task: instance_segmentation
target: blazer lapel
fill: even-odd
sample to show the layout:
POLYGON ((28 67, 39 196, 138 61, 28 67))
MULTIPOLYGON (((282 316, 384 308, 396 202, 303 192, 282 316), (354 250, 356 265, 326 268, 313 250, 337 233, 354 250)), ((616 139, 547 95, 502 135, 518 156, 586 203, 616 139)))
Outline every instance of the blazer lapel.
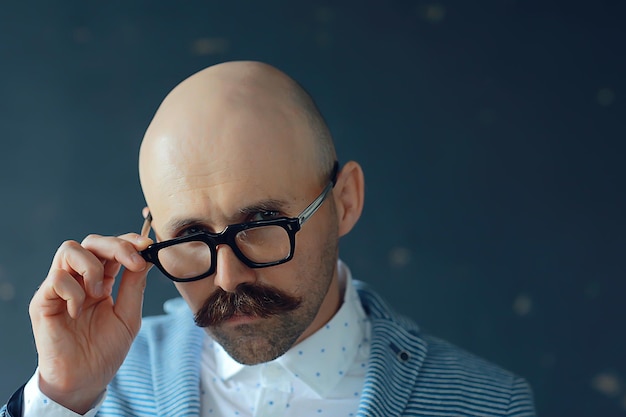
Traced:
POLYGON ((427 342, 419 336, 419 327, 401 316, 396 316, 379 296, 368 289, 367 285, 359 281, 355 281, 364 310, 371 320, 372 332, 371 351, 358 413, 358 417, 388 417, 401 416, 407 405, 417 378, 426 356, 428 347, 427 342))
POLYGON ((405 409, 426 354, 427 346, 426 342, 417 335, 410 333, 393 323, 383 320, 372 320, 372 339, 370 360, 366 374, 363 392, 358 413, 358 417, 388 417, 401 416, 404 409, 405 409))

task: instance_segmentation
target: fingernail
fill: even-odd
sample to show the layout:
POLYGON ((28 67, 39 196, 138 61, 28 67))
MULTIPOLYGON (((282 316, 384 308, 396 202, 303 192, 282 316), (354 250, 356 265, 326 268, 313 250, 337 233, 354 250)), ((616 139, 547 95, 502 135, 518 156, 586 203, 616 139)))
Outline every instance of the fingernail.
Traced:
POLYGON ((131 254, 131 261, 137 265, 143 265, 145 269, 145 261, 141 256, 140 254, 135 252, 131 254))

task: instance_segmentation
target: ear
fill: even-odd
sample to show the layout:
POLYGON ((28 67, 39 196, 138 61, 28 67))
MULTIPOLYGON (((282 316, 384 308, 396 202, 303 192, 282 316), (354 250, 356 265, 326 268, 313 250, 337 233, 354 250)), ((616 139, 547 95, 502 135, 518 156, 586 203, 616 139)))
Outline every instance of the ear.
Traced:
POLYGON ((353 161, 349 161, 343 167, 338 176, 333 192, 338 220, 338 232, 339 236, 344 236, 352 229, 360 217, 362 211, 364 199, 364 177, 363 172, 359 164, 353 161))

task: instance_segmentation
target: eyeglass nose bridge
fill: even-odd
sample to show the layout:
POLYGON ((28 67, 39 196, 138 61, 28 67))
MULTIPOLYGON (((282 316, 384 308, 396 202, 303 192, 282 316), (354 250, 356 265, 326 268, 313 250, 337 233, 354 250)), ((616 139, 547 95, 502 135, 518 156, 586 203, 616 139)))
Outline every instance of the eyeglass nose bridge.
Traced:
POLYGON ((235 235, 239 232, 239 230, 235 230, 229 225, 224 228, 221 232, 217 233, 206 232, 206 231, 202 233, 206 243, 216 247, 219 245, 227 245, 234 249, 233 246, 236 246, 234 239, 235 235))
POLYGON ((238 247, 235 241, 235 236, 241 231, 231 226, 226 226, 221 232, 217 233, 203 232, 201 239, 203 241, 208 245, 210 251, 211 261, 210 269, 207 273, 207 275, 211 275, 216 272, 217 264, 217 257, 218 247, 221 245, 226 245, 231 249, 239 261, 247 265, 250 262, 244 255, 238 247))

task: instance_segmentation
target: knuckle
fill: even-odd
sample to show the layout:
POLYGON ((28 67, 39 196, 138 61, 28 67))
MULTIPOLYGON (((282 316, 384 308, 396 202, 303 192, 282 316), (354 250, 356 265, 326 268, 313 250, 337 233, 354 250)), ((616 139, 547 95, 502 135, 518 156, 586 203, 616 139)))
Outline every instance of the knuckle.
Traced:
POLYGON ((36 312, 38 309, 38 302, 37 291, 33 297, 32 297, 30 301, 28 310, 31 317, 33 317, 36 312))
POLYGON ((136 250, 134 246, 134 245, 127 241, 123 240, 121 240, 120 243, 122 250, 129 253, 137 251, 136 250))
POLYGON ((85 247, 88 246, 98 239, 102 238, 102 236, 97 234, 90 234, 86 236, 81 243, 81 246, 85 247))
POLYGON ((62 242, 57 251, 57 253, 65 251, 74 249, 80 246, 80 244, 74 240, 65 240, 67 241, 62 242))

